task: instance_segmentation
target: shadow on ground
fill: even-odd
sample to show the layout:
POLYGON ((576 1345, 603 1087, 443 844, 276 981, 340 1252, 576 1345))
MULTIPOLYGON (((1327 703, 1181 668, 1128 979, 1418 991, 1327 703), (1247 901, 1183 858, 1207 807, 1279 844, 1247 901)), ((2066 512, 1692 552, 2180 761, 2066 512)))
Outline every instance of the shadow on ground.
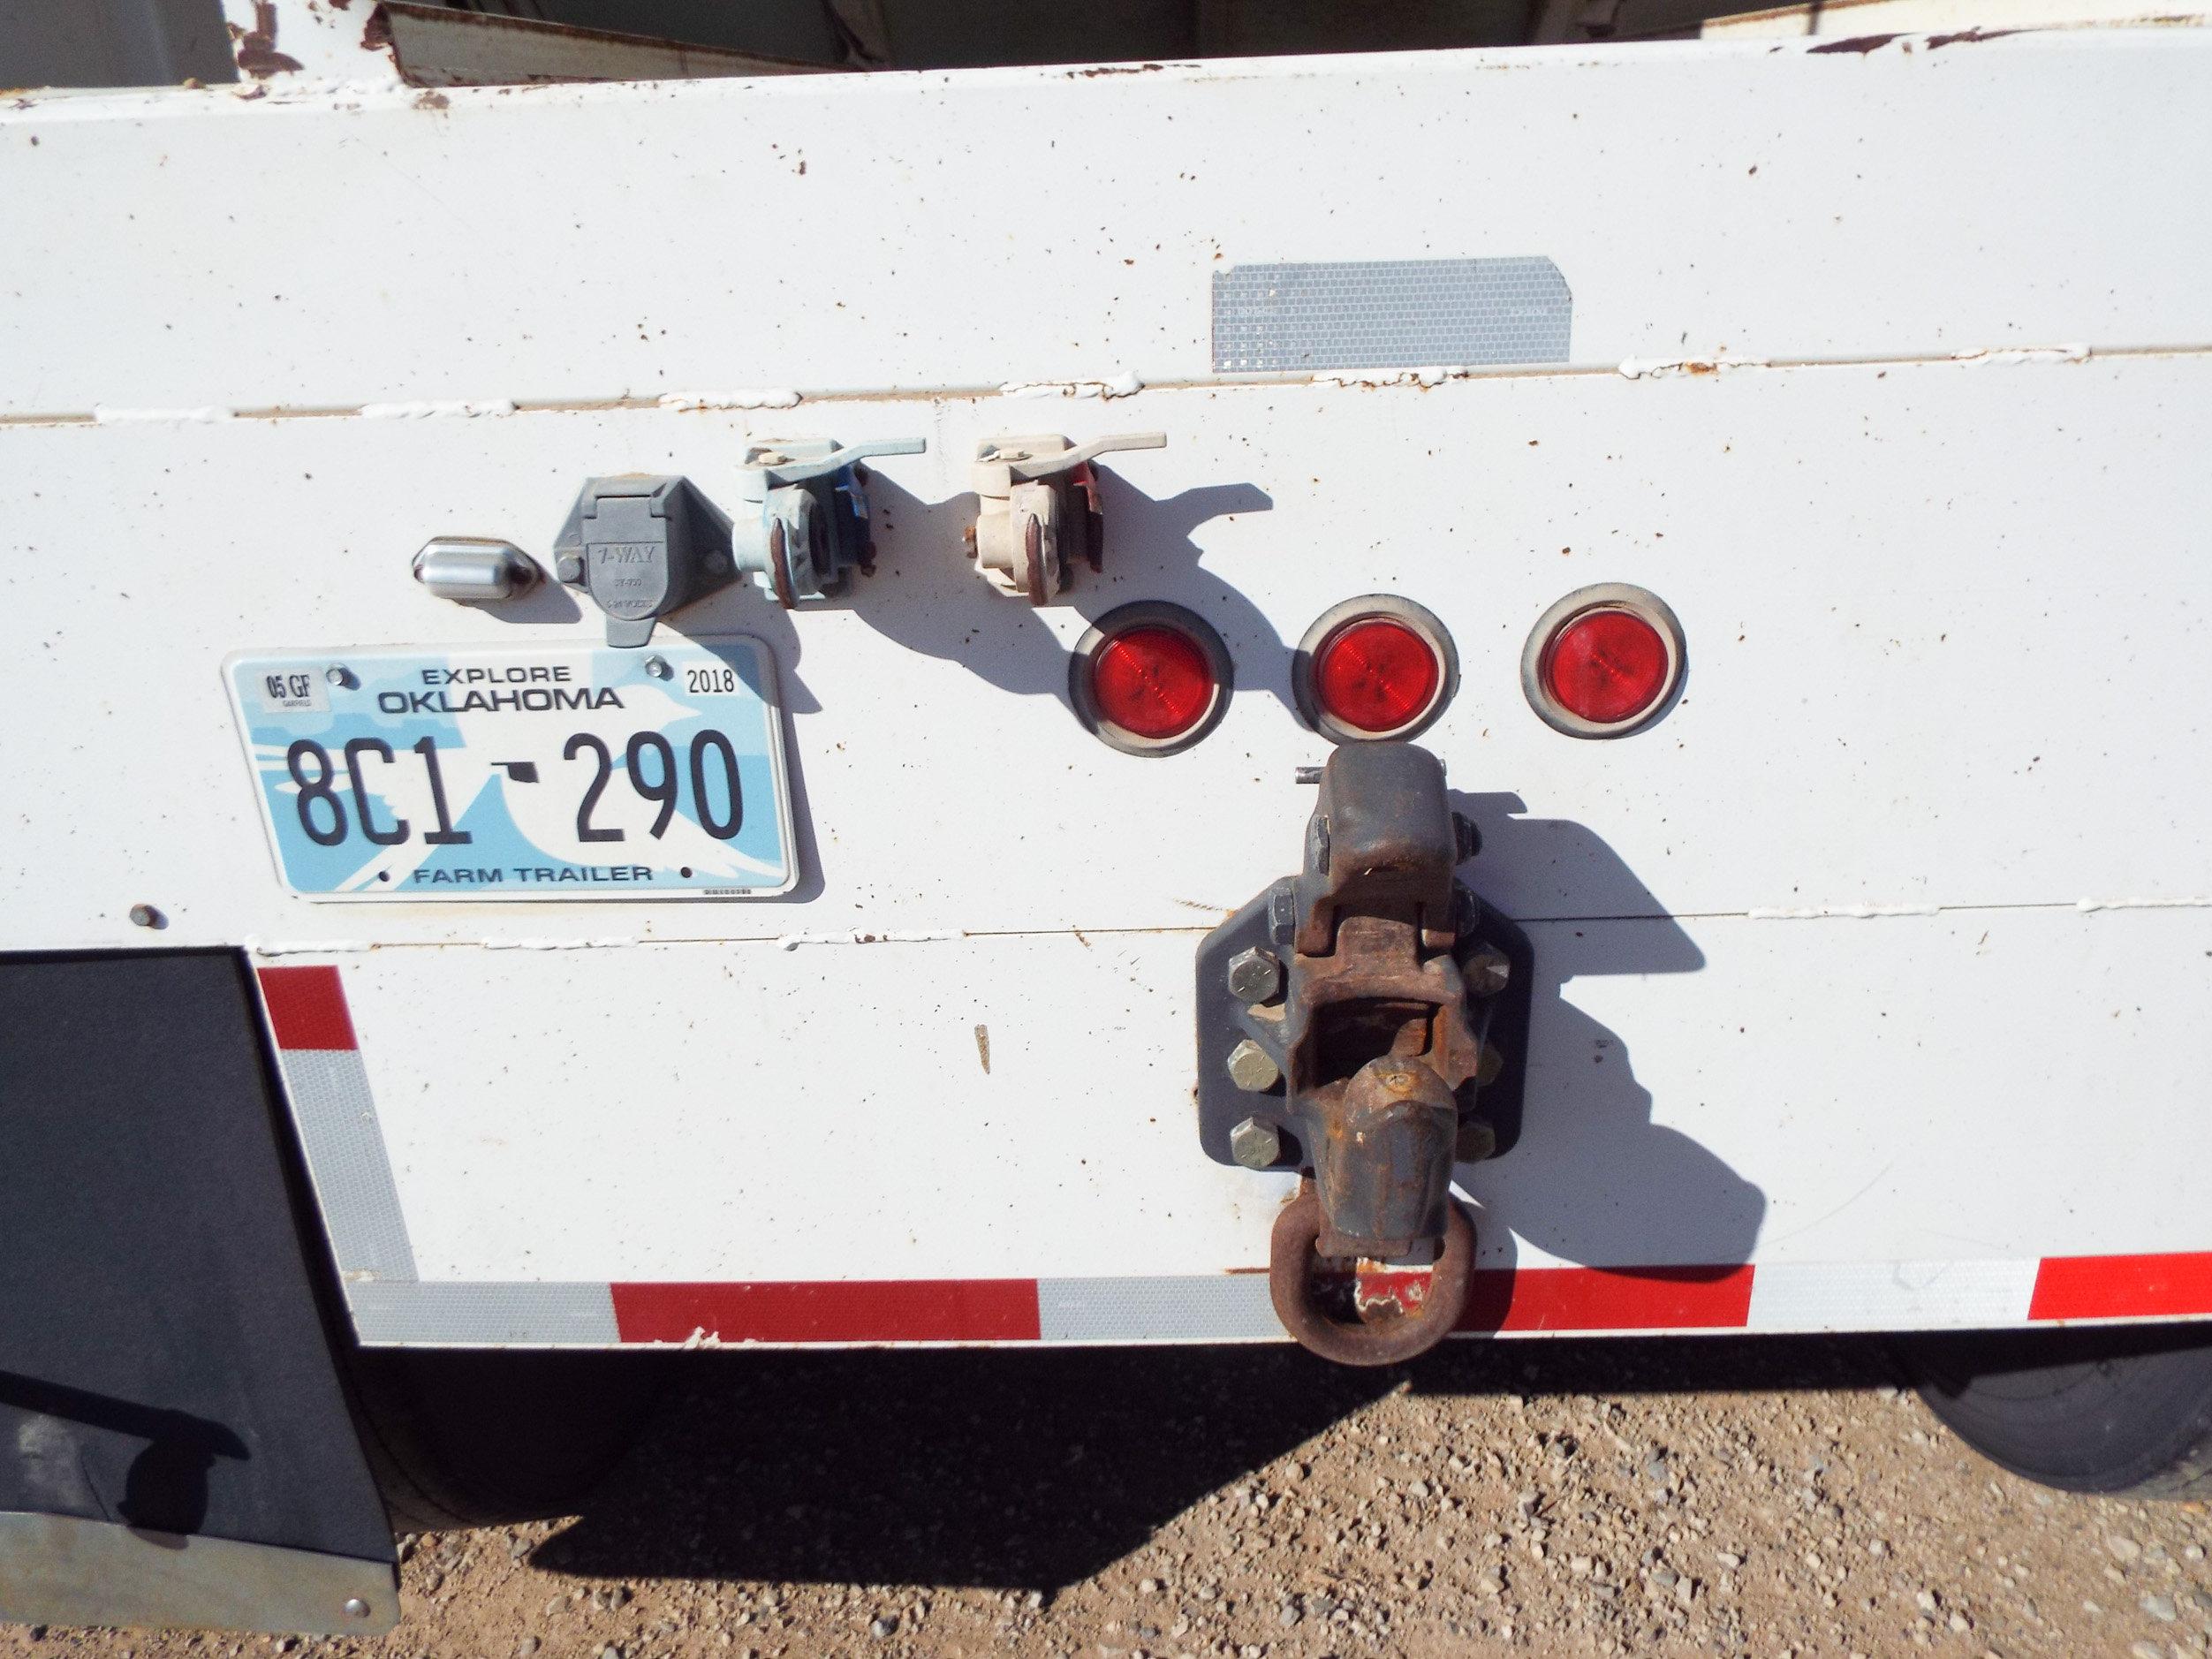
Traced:
POLYGON ((584 1575, 979 1586, 1054 1592, 1104 1569, 1217 1488, 1235 1483, 1404 1382, 1416 1396, 1861 1388, 1898 1381, 1885 1347, 1872 1338, 1701 1337, 1455 1344, 1410 1366, 1375 1371, 1339 1370, 1287 1347, 701 1355, 681 1367, 658 1420, 583 1516, 539 1549, 538 1565, 584 1575))

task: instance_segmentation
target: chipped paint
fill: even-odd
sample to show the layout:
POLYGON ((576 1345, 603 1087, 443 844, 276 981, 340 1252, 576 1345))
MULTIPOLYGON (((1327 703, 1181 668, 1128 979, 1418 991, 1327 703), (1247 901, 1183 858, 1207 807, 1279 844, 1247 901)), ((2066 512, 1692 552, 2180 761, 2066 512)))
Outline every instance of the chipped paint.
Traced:
POLYGON ((803 401, 800 391, 788 387, 687 394, 664 394, 656 399, 656 406, 678 411, 733 410, 792 407, 803 401))
POLYGON ((1311 384, 1370 390, 1397 386, 1433 387, 1448 380, 1471 377, 1476 371, 1464 366, 1428 366, 1403 369, 1360 372, 1329 372, 1314 375, 1311 384))
POLYGON ((853 931, 808 932, 783 935, 774 941, 779 950, 792 952, 803 945, 898 943, 954 941, 970 936, 966 930, 890 930, 880 932, 853 931))
POLYGON ((516 414, 518 406, 511 400, 499 398, 481 400, 462 399, 428 400, 372 403, 362 405, 359 413, 363 419, 403 419, 471 418, 516 414))
POLYGON ((1765 368, 1777 366, 1768 359, 1702 358, 1640 359, 1632 357, 1623 360, 1617 368, 1622 377, 1632 380, 1707 375, 1747 368, 1765 368))
POLYGON ((2089 360, 2092 350, 2087 344, 2075 343, 2047 346, 2012 348, 1977 348, 1954 352, 1952 361, 1996 365, 2006 365, 2034 362, 2080 362, 2089 360))
POLYGON ((1008 383, 998 388, 1001 395, 1010 398, 1029 398, 1051 397, 1109 399, 1134 395, 1144 388, 1142 380, 1133 371, 1128 371, 1105 379, 1061 382, 1008 383))

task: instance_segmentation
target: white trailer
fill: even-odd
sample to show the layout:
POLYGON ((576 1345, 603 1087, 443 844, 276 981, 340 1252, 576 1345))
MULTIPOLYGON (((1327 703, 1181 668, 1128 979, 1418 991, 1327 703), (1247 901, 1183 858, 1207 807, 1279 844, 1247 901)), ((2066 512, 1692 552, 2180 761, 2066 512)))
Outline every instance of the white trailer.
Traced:
MULTIPOLYGON (((0 630, 11 998, 27 1031, 75 1017, 55 974, 180 960, 246 965, 313 1198, 303 1286, 328 1248, 345 1350, 1057 1344, 1281 1341, 1269 1232, 1315 1170, 1314 1077, 1255 1035, 1283 984, 1211 989, 1201 946, 1314 852, 1314 767, 1414 742, 1441 762, 1481 913, 1411 948, 1461 967, 1486 1014, 1445 1114, 1463 1336, 1678 1331, 1994 1331, 2212 1316, 2212 1141, 2193 1032, 2212 1019, 2212 221, 2190 183, 2212 149, 2212 36, 2117 27, 436 90, 298 72, 201 89, 15 95, 0 111, 0 466, 11 483, 0 630), (1165 442, 1052 472, 1060 446, 1156 432, 1165 442)), ((2117 1440, 2136 1372, 2090 1366, 2108 1427, 2097 1449, 2020 1429, 1967 1342, 1945 1348, 1952 1419, 2015 1468, 2095 1489, 2188 1478, 2212 1373, 2189 1329, 2149 1364, 2195 1379, 2117 1440)), ((1354 1333, 1421 1320, 1435 1225, 1403 1229, 1351 1279, 1354 1333)), ((78 1077, 49 1058, 17 1125, 49 1122, 78 1077)), ((379 1623, 390 1591, 355 1580, 331 1629, 379 1623)), ((71 1186, 59 1151, 19 1163, 25 1189, 71 1186)), ((1307 952, 1261 943, 1296 991, 1307 952)), ((1332 769, 1340 845, 1357 778, 1332 769)))

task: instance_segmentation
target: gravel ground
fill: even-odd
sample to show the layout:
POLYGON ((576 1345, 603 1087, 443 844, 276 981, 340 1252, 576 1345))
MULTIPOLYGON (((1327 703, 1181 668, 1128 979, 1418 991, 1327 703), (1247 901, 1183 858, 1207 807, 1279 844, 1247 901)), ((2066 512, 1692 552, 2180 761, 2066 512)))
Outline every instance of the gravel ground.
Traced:
POLYGON ((1463 1344, 1390 1373, 1337 1372, 1291 1350, 695 1356, 649 1432, 583 1517, 542 1526, 420 1536, 405 1543, 404 1626, 384 1640, 330 1642, 111 1632, 0 1629, 0 1655, 346 1654, 405 1659, 765 1659, 783 1655, 1069 1655, 1072 1659, 1557 1654, 2115 1655, 2148 1659, 2207 1653, 2212 1603, 2204 1509, 2053 1495, 1995 1470, 1944 1432, 1868 1341, 1701 1340, 1463 1344))

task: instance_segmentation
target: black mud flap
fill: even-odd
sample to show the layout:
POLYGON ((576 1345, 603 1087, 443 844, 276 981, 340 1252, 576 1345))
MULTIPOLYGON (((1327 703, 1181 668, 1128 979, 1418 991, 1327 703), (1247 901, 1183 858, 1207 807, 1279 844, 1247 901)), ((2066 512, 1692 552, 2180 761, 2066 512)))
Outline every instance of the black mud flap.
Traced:
POLYGON ((392 1538, 340 1383, 318 1291, 320 1233, 301 1223, 246 967, 235 952, 200 951, 0 958, 0 1619, 73 1625, 168 1625, 361 1635, 390 1630, 398 1617, 392 1538))

